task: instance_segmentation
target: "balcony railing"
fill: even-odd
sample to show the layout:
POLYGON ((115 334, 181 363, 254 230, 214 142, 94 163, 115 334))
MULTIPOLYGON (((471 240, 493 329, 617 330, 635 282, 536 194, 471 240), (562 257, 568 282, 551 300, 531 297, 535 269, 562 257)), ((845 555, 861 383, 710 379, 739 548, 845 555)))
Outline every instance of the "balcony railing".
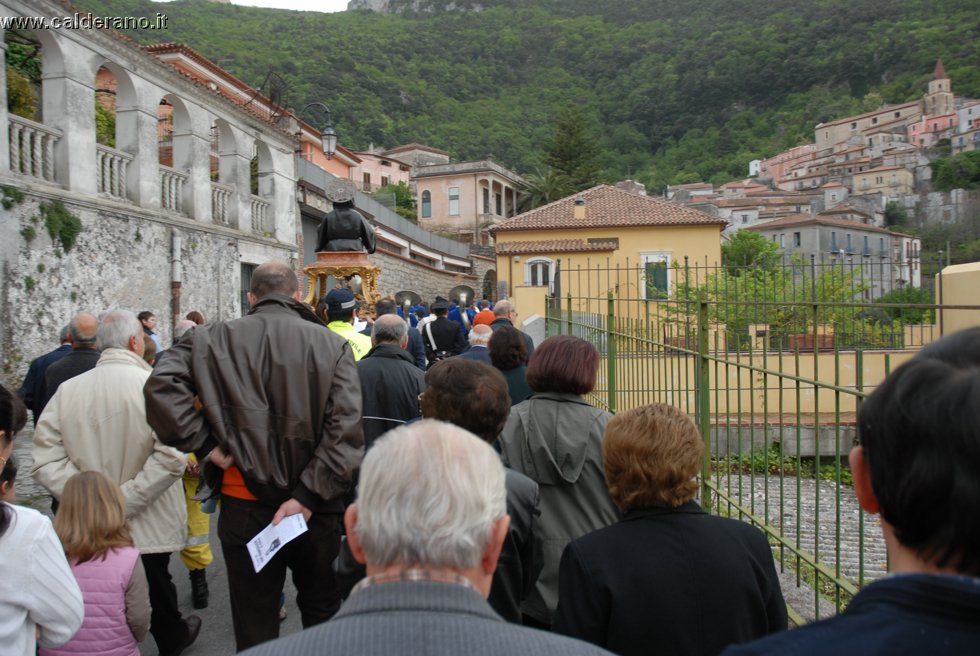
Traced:
POLYGON ((9 129, 10 165, 11 171, 50 182, 55 182, 53 150, 55 144, 62 136, 61 132, 16 115, 9 113, 9 129))
POLYGON ((272 228, 270 218, 270 202, 258 196, 251 195, 250 200, 250 210, 252 231, 261 234, 267 234, 272 232, 272 228))
POLYGON ((129 165, 132 161, 132 155, 97 143, 96 147, 97 167, 97 188, 100 193, 104 193, 115 198, 123 199, 127 198, 127 174, 129 165))
POLYGON ((230 212, 234 190, 233 186, 212 182, 211 187, 212 217, 214 223, 227 226, 230 222, 230 212))
POLYGON ((161 208, 171 211, 183 214, 183 192, 184 186, 188 178, 188 174, 165 166, 160 166, 161 194, 161 208))

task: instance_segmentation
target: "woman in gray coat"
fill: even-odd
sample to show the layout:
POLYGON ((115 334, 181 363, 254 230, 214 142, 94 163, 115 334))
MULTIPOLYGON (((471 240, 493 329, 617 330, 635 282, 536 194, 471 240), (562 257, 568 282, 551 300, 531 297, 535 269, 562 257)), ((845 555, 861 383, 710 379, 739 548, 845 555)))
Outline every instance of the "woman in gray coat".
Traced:
POLYGON ((556 336, 547 339, 535 350, 528 365, 527 382, 534 394, 527 400, 514 406, 498 441, 505 465, 522 473, 538 483, 540 490, 540 528, 543 539, 544 566, 534 589, 522 606, 525 624, 550 628, 558 598, 558 567, 562 553, 568 543, 592 531, 613 524, 619 517, 619 513, 607 490, 603 473, 602 452, 602 435, 611 415, 587 402, 582 396, 591 392, 595 384, 599 355, 594 346, 582 339, 571 336, 556 336))

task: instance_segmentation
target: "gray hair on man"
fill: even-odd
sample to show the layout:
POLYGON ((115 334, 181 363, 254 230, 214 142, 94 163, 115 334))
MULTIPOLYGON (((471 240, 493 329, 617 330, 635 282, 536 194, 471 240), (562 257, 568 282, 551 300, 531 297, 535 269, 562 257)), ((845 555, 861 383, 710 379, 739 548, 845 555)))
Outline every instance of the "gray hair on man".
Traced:
POLYGON ((371 336, 374 344, 390 343, 400 345, 406 340, 408 332, 408 324, 401 318, 394 314, 386 314, 377 318, 373 324, 371 336))
POLYGON ((178 342, 188 331, 197 326, 197 325, 194 321, 187 319, 182 319, 175 324, 174 331, 174 343, 178 342))
POLYGON ((497 317, 508 317, 514 310, 513 304, 507 300, 500 300, 495 305, 493 309, 494 315, 497 317))
POLYGON ((388 432, 368 451, 362 464, 358 486, 356 532, 367 563, 381 568, 396 565, 463 570, 478 566, 490 543, 495 524, 506 515, 505 475, 499 456, 488 443, 459 427, 434 420, 423 420, 388 432))
POLYGON ((472 327, 468 335, 468 340, 471 346, 487 346, 493 333, 492 329, 487 324, 478 324, 472 327))
POLYGON ((142 325, 134 313, 126 310, 114 310, 104 315, 97 330, 96 337, 99 350, 103 351, 109 348, 129 349, 129 342, 132 337, 138 337, 142 344, 143 330, 142 325))
POLYGON ((93 315, 88 313, 82 312, 73 317, 68 326, 71 337, 73 342, 76 347, 96 345, 96 335, 98 323, 98 319, 93 315))
POLYGON ((67 342, 70 334, 70 324, 66 324, 66 325, 62 327, 59 333, 59 343, 63 343, 67 342))

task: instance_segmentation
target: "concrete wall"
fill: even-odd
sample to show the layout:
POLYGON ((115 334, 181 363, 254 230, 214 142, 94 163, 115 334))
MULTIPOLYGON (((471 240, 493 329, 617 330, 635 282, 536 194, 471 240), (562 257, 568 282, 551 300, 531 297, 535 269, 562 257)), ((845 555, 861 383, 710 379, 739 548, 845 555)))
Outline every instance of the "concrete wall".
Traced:
POLYGON ((457 285, 465 284, 478 290, 482 280, 471 274, 456 273, 431 267, 405 257, 380 250, 370 256, 371 262, 381 268, 378 285, 380 293, 384 296, 393 295, 399 291, 406 290, 414 291, 420 295, 425 302, 431 303, 437 294, 448 299, 450 290, 457 285))
POLYGON ((64 192, 29 190, 23 202, 4 212, 4 221, 0 222, 0 259, 4 283, 0 289, 4 311, 0 316, 0 359, 3 363, 3 384, 18 387, 31 360, 57 346, 57 333, 79 310, 100 314, 111 309, 150 310, 158 316, 157 328, 166 346, 172 340, 172 315, 176 310, 180 318, 193 309, 202 312, 209 322, 241 317, 241 263, 257 264, 273 259, 287 261, 292 248, 270 240, 244 239, 233 230, 203 225, 190 219, 166 216, 110 201, 77 199, 64 192), (42 221, 36 221, 39 203, 61 200, 84 226, 73 248, 66 252, 51 239, 42 221), (172 303, 172 259, 179 259, 182 285, 178 307, 172 303), (29 241, 22 232, 31 227, 36 235, 29 241), (174 235, 179 237, 180 251, 174 252, 174 235))
MULTIPOLYGON (((978 301, 977 291, 980 287, 980 262, 976 262, 945 267, 942 272, 942 305, 977 305, 978 301)), ((980 325, 980 309, 943 309, 941 313, 942 334, 948 334, 966 328, 980 325)))

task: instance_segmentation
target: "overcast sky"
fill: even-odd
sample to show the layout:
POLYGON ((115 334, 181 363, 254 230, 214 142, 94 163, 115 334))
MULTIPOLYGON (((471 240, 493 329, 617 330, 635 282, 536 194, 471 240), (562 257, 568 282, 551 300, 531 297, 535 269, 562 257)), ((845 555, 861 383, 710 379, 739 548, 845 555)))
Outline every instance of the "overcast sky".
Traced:
MULTIPOLYGON (((349 0, 232 0, 232 4, 241 5, 309 11, 317 11, 330 13, 334 12, 345 11, 349 0)), ((155 0, 159 2, 167 2, 171 0, 155 0)))
POLYGON ((232 0, 232 4, 264 7, 310 11, 333 12, 345 11, 349 0, 232 0))

